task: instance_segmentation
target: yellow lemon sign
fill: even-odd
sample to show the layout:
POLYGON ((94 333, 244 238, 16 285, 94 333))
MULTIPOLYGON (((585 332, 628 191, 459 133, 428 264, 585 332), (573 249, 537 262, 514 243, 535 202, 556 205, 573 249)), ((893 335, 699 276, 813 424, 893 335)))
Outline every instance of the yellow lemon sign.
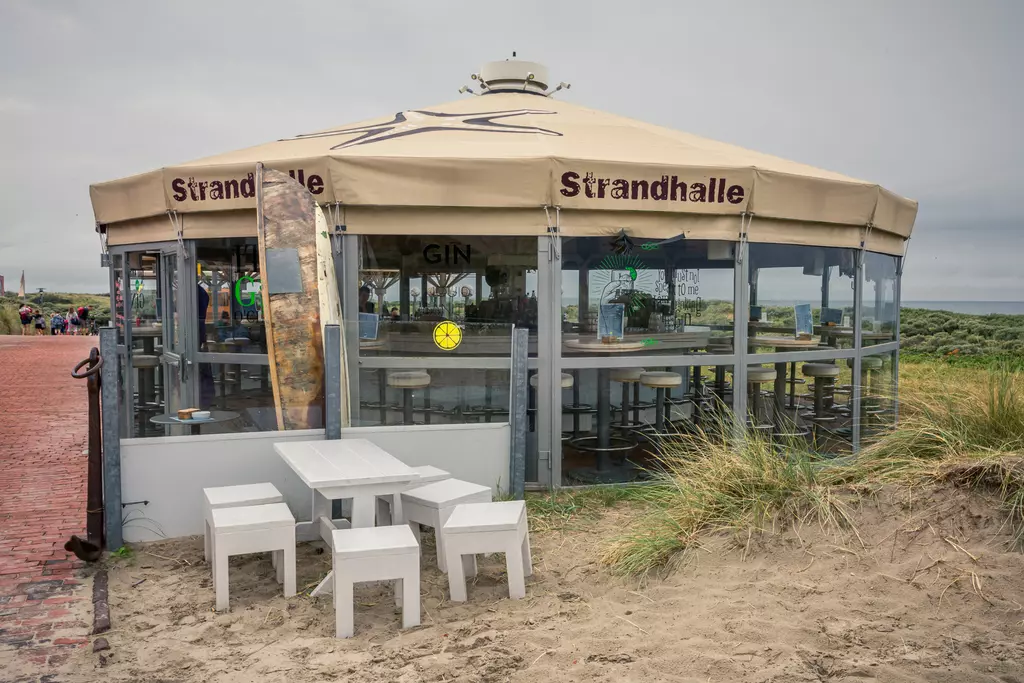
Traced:
POLYGON ((447 321, 442 321, 435 326, 433 333, 434 343, 443 350, 450 351, 455 349, 460 345, 462 338, 462 331, 455 322, 447 321))

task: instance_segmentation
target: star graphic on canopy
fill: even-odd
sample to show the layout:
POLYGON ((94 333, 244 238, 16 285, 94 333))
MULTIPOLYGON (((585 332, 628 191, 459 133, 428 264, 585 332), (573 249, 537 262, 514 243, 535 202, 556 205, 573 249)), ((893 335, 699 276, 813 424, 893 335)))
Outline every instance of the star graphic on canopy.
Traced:
POLYGON ((360 134, 354 138, 331 147, 336 150, 417 134, 439 131, 464 131, 498 133, 540 134, 551 136, 562 136, 560 132, 534 126, 520 125, 498 122, 494 120, 527 115, 552 115, 554 111, 520 109, 512 110, 463 114, 450 114, 420 110, 398 112, 392 120, 384 123, 299 135, 294 139, 305 139, 360 134))

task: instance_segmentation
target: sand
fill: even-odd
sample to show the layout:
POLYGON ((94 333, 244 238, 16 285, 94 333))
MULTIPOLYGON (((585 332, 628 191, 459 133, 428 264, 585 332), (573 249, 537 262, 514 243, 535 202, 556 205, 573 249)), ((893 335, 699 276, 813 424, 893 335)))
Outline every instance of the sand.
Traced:
MULTIPOLYGON (((282 598, 267 556, 236 557, 231 563, 231 612, 214 614, 211 582, 199 538, 141 545, 132 559, 115 561, 109 570, 113 629, 107 653, 81 652, 58 680, 221 682, 264 681, 513 681, 539 683, 598 681, 858 681, 1024 682, 1024 557, 1007 549, 1008 533, 992 500, 947 488, 942 491, 864 494, 853 512, 860 536, 834 537, 811 525, 764 535, 718 537, 657 576, 640 581, 617 578, 598 563, 599 546, 638 516, 636 509, 624 504, 550 532, 536 519, 532 534, 535 568, 525 601, 508 601, 500 556, 485 558, 466 605, 447 602, 446 578, 436 570, 432 542, 424 542, 423 626, 403 632, 390 595, 381 584, 357 588, 356 637, 336 640, 331 599, 282 598)), ((313 583, 329 568, 329 554, 316 554, 318 544, 302 544, 298 560, 299 587, 313 583)))

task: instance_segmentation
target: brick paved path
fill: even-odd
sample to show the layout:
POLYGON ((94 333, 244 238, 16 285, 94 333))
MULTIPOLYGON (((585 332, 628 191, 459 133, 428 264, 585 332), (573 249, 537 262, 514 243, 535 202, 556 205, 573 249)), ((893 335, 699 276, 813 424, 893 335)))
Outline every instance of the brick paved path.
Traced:
POLYGON ((28 338, 0 336, 0 673, 6 668, 3 663, 14 663, 14 671, 41 671, 64 664, 74 648, 85 645, 91 624, 91 595, 75 577, 83 564, 62 548, 71 534, 85 535, 87 470, 87 393, 85 381, 71 378, 70 370, 98 344, 98 337, 50 337, 28 338))

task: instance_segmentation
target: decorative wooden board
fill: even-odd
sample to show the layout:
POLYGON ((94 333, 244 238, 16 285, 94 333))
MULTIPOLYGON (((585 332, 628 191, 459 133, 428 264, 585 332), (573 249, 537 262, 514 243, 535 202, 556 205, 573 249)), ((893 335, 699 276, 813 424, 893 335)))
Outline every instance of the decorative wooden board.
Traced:
POLYGON ((319 206, 315 206, 315 236, 317 256, 317 281, 319 293, 321 332, 326 325, 337 325, 342 326, 340 357, 341 366, 341 427, 350 427, 350 415, 348 383, 348 371, 346 360, 345 338, 340 294, 337 281, 332 241, 327 222, 322 210, 319 206))
POLYGON ((323 428, 324 386, 324 351, 321 326, 321 309, 318 285, 316 218, 317 208, 314 198, 305 188, 285 173, 257 166, 257 219, 262 281, 262 293, 270 372, 273 388, 279 430, 323 428))

